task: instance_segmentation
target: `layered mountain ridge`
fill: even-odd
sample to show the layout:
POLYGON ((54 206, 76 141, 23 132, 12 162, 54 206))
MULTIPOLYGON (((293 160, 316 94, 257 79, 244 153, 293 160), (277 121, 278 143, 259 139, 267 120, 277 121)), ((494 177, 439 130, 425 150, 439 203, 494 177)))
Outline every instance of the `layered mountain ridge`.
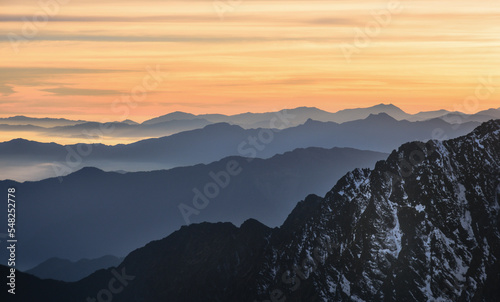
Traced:
POLYGON ((332 122, 321 122, 310 120, 299 126, 273 131, 266 128, 252 129, 244 129, 239 126, 223 123, 211 124, 199 129, 179 133, 159 138, 145 139, 131 144, 110 146, 101 144, 88 144, 64 145, 34 142, 19 139, 0 143, 0 164, 5 168, 0 171, 0 179, 11 178, 21 181, 41 179, 56 176, 64 176, 85 166, 92 166, 108 171, 123 170, 132 172, 165 169, 213 162, 228 156, 240 156, 266 158, 298 148, 319 147, 324 148, 345 147, 389 153, 403 143, 414 140, 427 140, 433 138, 433 132, 438 128, 451 139, 468 133, 478 126, 478 122, 470 122, 456 125, 437 119, 420 122, 399 121, 384 113, 374 115, 368 115, 366 119, 347 122, 340 124, 332 122), (30 166, 29 173, 19 168, 27 165, 30 166))
MULTIPOLYGON (((483 123, 468 135, 451 140, 407 143, 391 153, 387 160, 378 162, 373 170, 356 169, 343 176, 323 199, 312 194, 298 204, 281 227, 270 229, 254 220, 247 221, 239 228, 227 223, 190 225, 161 240, 155 241, 129 254, 116 270, 127 277, 123 290, 113 296, 113 301, 365 301, 495 301, 500 295, 500 219, 500 119, 483 123)), ((77 301, 97 295, 113 276, 113 270, 102 270, 76 283, 58 283, 33 279, 26 275, 20 277, 39 287, 54 289, 50 301, 77 301)))
MULTIPOLYGON (((272 227, 281 225, 298 200, 312 193, 321 194, 329 190, 334 183, 347 172, 357 167, 373 168, 377 161, 386 158, 389 154, 345 148, 322 149, 318 148, 305 148, 292 151, 266 159, 235 157, 228 157, 207 165, 198 165, 158 171, 125 173, 107 172, 91 167, 83 168, 63 178, 52 178, 40 181, 20 183, 12 181, 0 181, 0 190, 5 190, 9 187, 16 187, 18 201, 17 210, 23 214, 18 217, 17 235, 25 239, 18 243, 19 249, 17 253, 22 261, 17 264, 20 269, 30 268, 49 258, 56 257, 72 260, 84 258, 97 258, 107 254, 124 255, 154 239, 162 238, 187 223, 228 221, 238 225, 252 217, 272 227), (184 209, 194 209, 195 189, 208 199, 210 204, 197 213, 184 209), (227 168, 230 163, 237 166, 240 173, 227 179, 227 168), (206 187, 216 185, 219 192, 214 197, 206 187), (64 249, 59 248, 61 240, 65 242, 64 249)), ((7 264, 8 255, 6 250, 0 250, 0 263, 7 264)), ((7 223, 7 216, 0 216, 0 224, 7 223)))

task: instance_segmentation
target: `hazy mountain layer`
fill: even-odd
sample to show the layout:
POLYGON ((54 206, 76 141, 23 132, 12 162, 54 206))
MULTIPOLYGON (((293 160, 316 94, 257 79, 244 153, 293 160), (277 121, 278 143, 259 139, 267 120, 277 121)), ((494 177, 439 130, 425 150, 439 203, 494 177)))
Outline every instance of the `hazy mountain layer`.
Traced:
MULTIPOLYGON (((145 171, 171 168, 212 162, 228 156, 240 156, 266 158, 298 148, 319 147, 323 148, 346 147, 383 152, 390 152, 406 141, 453 138, 470 132, 479 123, 473 122, 456 125, 449 124, 440 119, 436 119, 420 122, 398 121, 386 114, 382 113, 378 115, 372 115, 365 119, 339 124, 331 122, 320 122, 309 120, 303 125, 275 131, 268 129, 246 129, 225 123, 209 125, 201 129, 183 132, 157 139, 149 139, 126 145, 107 146, 101 144, 64 146, 56 144, 46 144, 21 140, 0 143, 0 163, 3 168, 0 172, 0 179, 11 178, 17 180, 37 180, 49 177, 66 175, 86 166, 92 166, 108 171, 122 170, 129 171, 145 171)), ((283 116, 284 121, 292 119, 292 116, 283 116)))
POLYGON ((460 124, 468 122, 482 122, 500 118, 500 109, 483 110, 475 114, 466 114, 458 111, 452 112, 441 110, 422 112, 415 114, 409 114, 394 105, 379 104, 375 106, 364 108, 347 109, 332 113, 312 107, 302 107, 274 112, 262 113, 248 113, 232 115, 212 114, 193 115, 189 113, 179 112, 169 113, 146 121, 140 124, 130 120, 110 123, 48 118, 34 118, 22 116, 18 116, 7 118, 0 118, 0 141, 7 141, 18 138, 23 138, 34 141, 45 142, 57 142, 61 144, 70 144, 100 142, 107 145, 126 144, 132 143, 141 139, 162 137, 189 130, 198 129, 210 124, 219 123, 227 123, 240 126, 245 129, 260 128, 271 128, 276 127, 281 129, 298 126, 310 119, 318 121, 341 123, 367 118, 371 114, 385 113, 397 120, 422 121, 436 118, 440 118, 452 124, 460 124), (274 121, 284 116, 295 116, 285 124, 274 121))
MULTIPOLYGON (((231 157, 206 165, 176 168, 172 170, 123 174, 103 171, 93 168, 86 168, 63 178, 62 183, 56 178, 35 182, 18 183, 9 181, 0 182, 0 189, 6 191, 8 186, 17 187, 18 215, 17 235, 24 239, 18 243, 19 267, 30 268, 51 257, 57 257, 74 260, 85 258, 96 258, 106 254, 123 255, 153 239, 164 237, 187 223, 207 221, 228 221, 238 224, 249 218, 257 218, 269 225, 280 225, 295 205, 296 201, 311 193, 325 192, 346 172, 356 167, 373 167, 375 162, 386 157, 385 153, 336 148, 329 150, 316 148, 297 150, 265 160, 231 157)), ((0 250, 0 257, 3 264, 8 259, 6 250, 0 250)), ((6 223, 6 215, 0 218, 0 223, 6 223)))

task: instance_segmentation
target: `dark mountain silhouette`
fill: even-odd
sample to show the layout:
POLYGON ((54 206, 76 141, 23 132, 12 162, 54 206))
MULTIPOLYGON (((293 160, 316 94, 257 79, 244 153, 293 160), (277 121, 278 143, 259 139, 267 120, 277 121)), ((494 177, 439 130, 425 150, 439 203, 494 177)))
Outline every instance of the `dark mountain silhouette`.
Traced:
POLYGON ((273 131, 266 129, 244 129, 238 126, 222 123, 209 125, 201 129, 183 132, 161 138, 149 139, 126 145, 109 146, 98 144, 87 146, 75 145, 65 146, 50 144, 41 144, 20 140, 0 143, 0 158, 5 169, 0 172, 0 178, 6 178, 13 174, 20 163, 32 163, 33 171, 27 175, 42 175, 46 177, 65 175, 84 166, 93 166, 106 170, 144 171, 170 168, 212 162, 228 156, 238 155, 248 157, 270 158, 275 155, 299 148, 316 147, 326 148, 345 147, 383 152, 390 152, 402 143, 412 140, 427 140, 433 138, 453 138, 470 132, 479 123, 473 122, 456 125, 449 124, 440 119, 436 119, 420 122, 398 121, 386 114, 382 113, 377 115, 371 115, 365 119, 339 124, 331 122, 320 122, 309 120, 302 125, 278 131, 273 131))
MULTIPOLYGON (((103 293, 113 282, 114 302, 157 301, 285 301, 497 301, 500 294, 498 283, 500 279, 500 204, 500 120, 485 123, 466 136, 446 141, 415 142, 404 144, 384 161, 378 162, 374 170, 356 169, 346 174, 323 198, 311 195, 297 205, 280 228, 270 229, 254 220, 248 220, 238 228, 229 223, 201 224, 184 227, 164 239, 152 242, 128 255, 118 268, 99 271, 76 283, 59 283, 39 280, 25 274, 19 274, 19 280, 40 291, 20 291, 22 298, 46 301, 80 301, 103 293)), ((1 266, 0 273, 7 275, 6 267, 1 266)))
MULTIPOLYGON (((231 157, 206 165, 199 165, 163 171, 128 173, 105 172, 95 168, 84 168, 63 178, 62 182, 55 178, 34 182, 19 183, 10 181, 0 182, 0 188, 6 191, 8 186, 16 186, 19 218, 16 232, 20 238, 18 255, 20 268, 30 268, 50 257, 69 259, 94 258, 107 254, 124 255, 134 248, 154 239, 163 237, 187 223, 179 207, 184 211, 194 210, 199 212, 191 215, 186 214, 187 222, 218 221, 228 221, 238 224, 253 216, 273 227, 282 223, 297 201, 310 193, 319 193, 327 191, 335 181, 348 171, 356 167, 373 167, 375 162, 386 157, 385 153, 338 148, 328 150, 319 148, 307 148, 285 153, 266 160, 231 157), (237 163, 238 175, 228 175, 228 165, 232 161, 237 163), (206 198, 209 203, 204 209, 196 209, 193 200, 198 204, 206 198)), ((6 250, 0 250, 0 259, 6 259, 6 250)), ((6 215, 0 218, 1 223, 6 220, 6 215)))
POLYGON ((107 255, 96 259, 82 259, 75 262, 66 259, 56 258, 51 258, 31 269, 25 272, 42 279, 50 279, 71 282, 80 280, 98 270, 118 266, 123 260, 123 258, 107 255))

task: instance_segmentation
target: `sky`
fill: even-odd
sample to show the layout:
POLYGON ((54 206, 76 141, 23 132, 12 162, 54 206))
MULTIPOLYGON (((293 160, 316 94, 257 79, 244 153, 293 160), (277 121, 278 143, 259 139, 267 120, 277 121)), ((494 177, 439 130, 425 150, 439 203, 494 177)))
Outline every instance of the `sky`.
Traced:
POLYGON ((75 118, 100 121, 131 119, 139 121, 175 111, 233 114, 244 112, 262 112, 302 106, 313 106, 332 112, 345 108, 366 107, 381 103, 392 103, 410 113, 440 109, 457 110, 469 113, 500 107, 500 0, 387 1, 383 0, 346 1, 342 0, 319 1, 259 0, 145 0, 103 1, 99 0, 1 0, 0 9, 0 117, 19 115, 75 118), (474 106, 463 103, 471 98, 477 97, 474 106))

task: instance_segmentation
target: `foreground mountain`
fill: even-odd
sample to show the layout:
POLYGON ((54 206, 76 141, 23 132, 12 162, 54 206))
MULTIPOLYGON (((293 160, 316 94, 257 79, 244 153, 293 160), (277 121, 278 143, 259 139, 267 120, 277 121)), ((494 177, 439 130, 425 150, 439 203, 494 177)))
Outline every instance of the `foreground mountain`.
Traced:
MULTIPOLYGON (((18 180, 36 180, 49 177, 66 175, 85 166, 91 166, 106 170, 145 171, 171 168, 212 162, 228 156, 240 156, 266 158, 299 148, 318 147, 324 148, 345 147, 382 152, 390 152, 406 141, 419 140, 426 140, 434 138, 453 138, 468 133, 480 123, 475 122, 453 125, 437 119, 420 122, 399 121, 384 113, 371 115, 365 119, 339 124, 331 122, 321 122, 309 120, 302 125, 274 131, 266 128, 246 129, 225 123, 208 125, 202 129, 187 131, 161 138, 149 139, 126 145, 107 146, 101 144, 64 146, 56 144, 45 144, 23 140, 14 140, 0 144, 0 164, 3 168, 0 172, 0 179, 11 178, 18 180)), ((290 121, 294 116, 285 116, 290 121)))
MULTIPOLYGON (((112 297, 113 301, 286 301, 496 301, 500 295, 500 216, 500 120, 485 123, 466 136, 442 142, 430 141, 425 144, 416 142, 404 144, 384 161, 378 162, 374 170, 357 169, 345 175, 324 198, 313 195, 300 202, 280 228, 270 229, 254 220, 247 221, 238 228, 228 223, 190 225, 164 239, 150 243, 128 255, 118 268, 99 271, 76 283, 58 283, 38 280, 22 273, 19 279, 29 287, 52 289, 51 293, 37 293, 37 299, 55 301, 80 301, 85 298, 102 297, 110 283, 121 285, 112 297)), ((30 292, 24 291, 25 298, 36 297, 30 292)))
POLYGON ((31 269, 25 272, 40 278, 66 281, 70 282, 77 281, 85 277, 98 270, 118 266, 123 260, 123 258, 108 255, 95 259, 84 259, 74 262, 66 259, 56 258, 51 258, 31 269))
MULTIPOLYGON (((16 186, 18 202, 17 210, 19 214, 16 233, 24 239, 18 243, 19 268, 30 268, 51 257, 58 257, 68 259, 95 258, 106 254, 125 255, 135 248, 155 239, 164 237, 187 223, 228 221, 239 225, 248 218, 256 218, 272 226, 280 225, 298 201, 311 193, 320 193, 329 190, 332 184, 349 171, 357 167, 373 167, 377 161, 386 158, 387 154, 346 148, 323 149, 319 148, 296 149, 266 160, 237 157, 231 157, 206 165, 183 167, 162 171, 126 173, 105 172, 95 168, 84 168, 61 179, 55 178, 34 182, 19 183, 10 181, 0 181, 0 190, 6 191, 9 186, 16 186), (194 205, 208 200, 209 204, 201 210, 194 205)), ((1 263, 7 260, 7 249, 1 249, 0 254, 1 263)), ((0 217, 0 223, 7 224, 6 215, 0 217)))
POLYGON ((306 301, 310 300, 337 301, 347 300, 366 301, 496 301, 500 293, 497 285, 500 279, 500 222, 499 218, 500 176, 500 120, 485 123, 468 136, 445 142, 411 143, 403 145, 385 161, 377 164, 375 170, 357 170, 344 176, 324 199, 316 202, 299 228, 294 228, 295 239, 286 252, 273 247, 259 273, 265 276, 280 276, 286 270, 314 256, 314 248, 328 246, 332 248, 329 254, 291 275, 297 277, 309 277, 294 291, 277 278, 271 283, 258 279, 257 286, 263 299, 270 290, 286 286, 287 301, 306 301), (273 259, 278 265, 269 265, 273 259))

